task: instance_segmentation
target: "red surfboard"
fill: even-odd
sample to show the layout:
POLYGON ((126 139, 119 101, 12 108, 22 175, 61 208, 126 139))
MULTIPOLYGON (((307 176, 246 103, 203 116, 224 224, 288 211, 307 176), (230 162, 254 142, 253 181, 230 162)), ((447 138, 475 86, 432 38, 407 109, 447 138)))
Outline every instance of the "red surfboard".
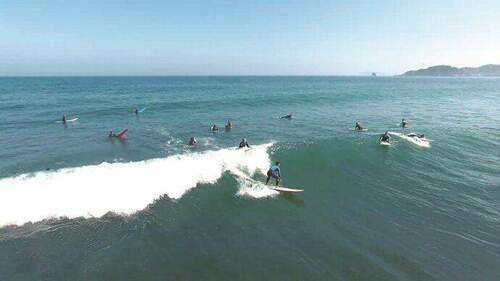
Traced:
POLYGON ((117 138, 124 138, 124 137, 128 130, 128 128, 126 128, 122 130, 117 134, 116 135, 117 138))

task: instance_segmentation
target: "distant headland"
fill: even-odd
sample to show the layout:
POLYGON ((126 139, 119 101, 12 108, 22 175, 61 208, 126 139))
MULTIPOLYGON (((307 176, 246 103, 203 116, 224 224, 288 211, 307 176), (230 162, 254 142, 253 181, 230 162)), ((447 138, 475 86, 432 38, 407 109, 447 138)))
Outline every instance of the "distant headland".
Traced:
POLYGON ((459 68, 446 65, 438 65, 423 69, 408 71, 401 75, 404 76, 427 76, 450 77, 500 77, 500 65, 488 64, 476 68, 472 67, 467 67, 459 68))

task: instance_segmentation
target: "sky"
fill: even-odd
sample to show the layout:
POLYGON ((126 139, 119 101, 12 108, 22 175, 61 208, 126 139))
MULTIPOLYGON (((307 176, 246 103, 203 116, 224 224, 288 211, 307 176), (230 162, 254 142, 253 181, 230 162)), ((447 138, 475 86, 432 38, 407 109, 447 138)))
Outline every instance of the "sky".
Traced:
POLYGON ((457 66, 479 66, 485 64, 500 64, 500 1, 461 1, 455 0, 425 1, 382 1, 282 1, 268 0, 238 1, 169 1, 67 0, 0 0, 0 76, 117 75, 363 75, 373 72, 385 75, 400 74, 405 71, 441 64, 457 66))

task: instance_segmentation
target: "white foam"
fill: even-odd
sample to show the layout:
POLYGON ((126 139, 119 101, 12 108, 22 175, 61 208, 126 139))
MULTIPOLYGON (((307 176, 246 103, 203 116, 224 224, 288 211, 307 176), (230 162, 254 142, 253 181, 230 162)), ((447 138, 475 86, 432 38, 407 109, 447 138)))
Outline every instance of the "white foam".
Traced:
MULTIPOLYGON (((104 163, 96 165, 62 169, 57 171, 47 171, 13 177, 0 180, 0 225, 13 224, 20 224, 31 221, 38 221, 44 218, 66 216, 70 218, 81 216, 101 216, 110 211, 129 214, 142 209, 159 197, 165 194, 171 198, 178 199, 186 192, 200 183, 215 183, 227 170, 233 174, 247 178, 258 171, 266 171, 270 162, 267 150, 272 144, 255 145, 248 150, 228 148, 220 150, 171 156, 166 158, 126 163, 104 163)), ((244 181, 239 180, 242 189, 247 188, 244 181)), ((261 193, 252 193, 257 197, 262 197, 261 193)), ((252 196, 251 192, 245 193, 252 196)))
POLYGON ((270 188, 266 185, 264 183, 260 183, 253 181, 251 181, 247 178, 238 178, 238 180, 240 187, 237 193, 238 196, 248 196, 256 198, 261 198, 275 196, 279 194, 280 193, 270 188))
POLYGON ((415 144, 419 146, 428 148, 430 147, 430 143, 429 140, 425 139, 421 139, 416 137, 408 137, 407 135, 395 132, 390 132, 388 133, 399 137, 415 144))

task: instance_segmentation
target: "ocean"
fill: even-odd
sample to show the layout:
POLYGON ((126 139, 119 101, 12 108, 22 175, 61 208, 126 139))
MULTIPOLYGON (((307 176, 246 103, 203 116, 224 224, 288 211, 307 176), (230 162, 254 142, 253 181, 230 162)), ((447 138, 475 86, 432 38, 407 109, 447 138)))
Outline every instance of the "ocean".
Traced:
POLYGON ((500 280, 500 79, 490 78, 324 77, 4 77, 0 82, 0 280, 441 280, 500 280), (282 186, 305 190, 297 194, 281 194, 264 186, 266 172, 273 161, 281 161, 282 186), (386 131, 401 133, 417 132, 432 140, 429 147, 423 147, 393 134, 390 147, 378 145, 379 135, 386 131), (117 132, 129 128, 124 141, 108 138, 109 131, 117 132), (241 138, 247 138, 252 149, 235 149, 241 138), (369 130, 363 132, 353 131, 356 120, 369 130), (231 132, 223 129, 228 119, 235 123, 231 132), (186 145, 192 135, 200 142, 194 147, 186 145), (79 120, 62 124, 62 115, 79 120), (402 117, 410 123, 407 129, 399 127, 402 117), (213 123, 222 128, 216 134, 209 130, 213 123), (289 113, 294 114, 291 120, 278 118, 289 113), (134 108, 146 110, 135 115, 134 108))

